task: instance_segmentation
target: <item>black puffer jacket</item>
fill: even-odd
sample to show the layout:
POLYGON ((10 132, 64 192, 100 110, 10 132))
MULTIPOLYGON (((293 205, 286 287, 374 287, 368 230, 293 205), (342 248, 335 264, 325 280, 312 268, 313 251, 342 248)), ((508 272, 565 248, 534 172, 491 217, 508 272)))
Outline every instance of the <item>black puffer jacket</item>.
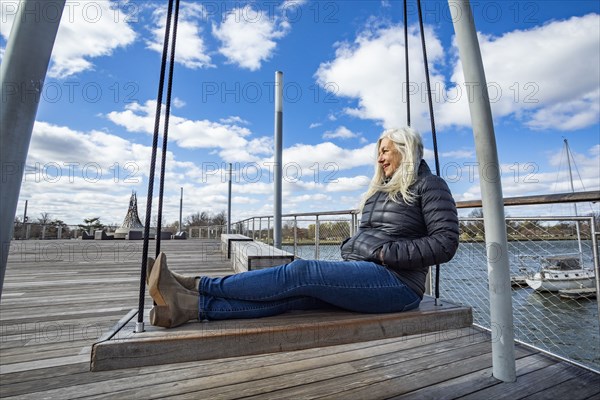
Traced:
POLYGON ((344 260, 358 260, 371 261, 382 264, 397 274, 399 278, 422 297, 425 290, 425 281, 429 266, 446 262, 452 258, 457 250, 459 233, 456 206, 448 187, 444 180, 432 174, 425 161, 421 161, 416 182, 410 188, 418 197, 411 206, 403 202, 397 203, 387 199, 387 193, 379 192, 368 199, 363 210, 359 229, 356 234, 342 243, 341 252, 344 260))

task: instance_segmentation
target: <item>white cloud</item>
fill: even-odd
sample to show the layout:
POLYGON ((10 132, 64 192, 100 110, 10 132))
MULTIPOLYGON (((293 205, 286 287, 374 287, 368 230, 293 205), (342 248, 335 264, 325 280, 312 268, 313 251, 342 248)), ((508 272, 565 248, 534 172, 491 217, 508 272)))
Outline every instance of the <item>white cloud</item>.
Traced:
POLYGON ((254 71, 260 69, 262 62, 269 60, 272 56, 276 47, 276 40, 285 36, 290 30, 289 22, 278 22, 276 17, 268 18, 264 13, 253 9, 249 4, 244 7, 236 8, 230 11, 219 26, 213 24, 212 33, 221 43, 220 53, 226 57, 229 63, 236 64, 240 67, 254 71))
MULTIPOLYGON (((440 156, 445 158, 464 159, 474 159, 476 155, 474 149, 472 150, 461 150, 449 151, 440 153, 440 156)), ((432 158, 433 156, 433 151, 431 154, 432 158)))
MULTIPOLYGON (((600 117, 600 17, 597 13, 561 21, 556 21, 527 30, 518 30, 506 33, 501 36, 479 35, 480 44, 493 113, 496 118, 515 115, 531 128, 571 130, 583 128, 597 123, 600 117)), ((353 42, 338 43, 334 60, 320 64, 315 76, 318 82, 324 89, 336 89, 335 95, 357 100, 357 106, 345 108, 345 112, 351 116, 378 121, 385 127, 406 125, 404 47, 403 27, 399 25, 379 25, 365 28, 353 42)), ((441 127, 454 125, 471 126, 468 99, 469 88, 465 84, 456 42, 445 55, 439 39, 431 27, 425 28, 436 122, 441 127), (454 70, 448 81, 439 71, 449 61, 454 70)), ((423 62, 419 33, 415 27, 409 27, 409 44, 411 107, 411 125, 422 131, 429 130, 429 118, 423 62)))
POLYGON ((314 145, 298 144, 283 150, 283 157, 284 163, 296 164, 306 171, 317 168, 326 171, 334 171, 344 170, 360 166, 365 166, 374 165, 375 161, 375 144, 369 144, 361 148, 353 149, 346 149, 338 146, 330 142, 325 142, 314 145))
POLYGON ((312 129, 322 126, 322 123, 311 123, 309 127, 309 129, 312 129))
POLYGON ((329 192, 339 192, 358 191, 365 192, 371 180, 369 177, 362 175, 359 176, 351 177, 342 177, 335 179, 335 181, 327 184, 326 191, 329 192))
MULTIPOLYGON (((404 126, 406 123, 405 90, 404 28, 399 25, 389 25, 382 27, 369 27, 359 34, 353 43, 346 42, 338 43, 334 60, 320 65, 315 75, 318 82, 325 90, 336 90, 335 95, 358 100, 358 106, 344 110, 348 114, 360 118, 380 121, 386 127, 404 126)), ((419 32, 414 26, 409 28, 409 51, 411 82, 425 82, 419 32)), ((416 84, 415 95, 411 96, 412 116, 413 126, 419 129, 426 126, 428 113, 427 102, 422 99, 423 88, 416 84)), ((442 61, 443 53, 440 41, 434 34, 431 28, 426 28, 426 38, 428 45, 428 57, 432 66, 431 71, 433 80, 443 81, 443 78, 436 74, 435 64, 442 61)))
MULTIPOLYGON (((527 161, 516 161, 509 164, 504 164, 500 166, 502 177, 502 189, 504 197, 511 197, 541 194, 551 194, 571 192, 571 183, 568 172, 566 154, 563 148, 548 155, 548 164, 550 169, 546 169, 537 162, 527 161)), ((600 177, 598 170, 600 163, 600 145, 595 145, 588 150, 587 154, 573 153, 572 171, 575 191, 594 190, 600 189, 600 177)), ((480 176, 476 164, 475 163, 456 169, 449 169, 445 172, 450 175, 444 177, 449 181, 451 188, 453 183, 467 184, 471 184, 464 193, 453 193, 457 200, 466 200, 481 199, 481 195, 479 182, 480 176)))
MULTIPOLYGON (((486 35, 478 35, 488 84, 493 113, 496 118, 514 114, 523 119, 526 124, 535 129, 549 129, 572 130, 582 128, 598 123, 600 114, 600 15, 592 14, 581 17, 574 17, 567 20, 556 21, 527 30, 516 30, 497 37, 486 35)), ((451 99, 458 98, 456 102, 446 102, 440 109, 436 119, 442 125, 456 124, 469 126, 470 122, 462 64, 455 59, 455 66, 446 97, 451 99)))
POLYGON ((238 116, 229 116, 229 117, 218 120, 222 123, 227 124, 232 124, 249 125, 250 123, 249 121, 245 120, 238 116))
MULTIPOLYGON (((175 56, 175 61, 191 69, 196 69, 206 67, 214 67, 205 45, 200 25, 205 16, 205 12, 202 4, 185 2, 181 5, 179 15, 175 56)), ((164 37, 166 26, 166 11, 162 8, 157 8, 153 13, 155 26, 152 30, 152 40, 147 41, 148 48, 161 54, 163 53, 164 37)), ((173 24, 171 24, 171 33, 173 30, 173 24)))
POLYGON ((336 138, 343 139, 348 139, 358 137, 358 134, 355 133, 350 130, 344 126, 339 126, 336 130, 332 131, 326 131, 323 135, 323 139, 332 139, 336 138))
MULTIPOLYGON (((29 200, 29 215, 34 219, 42 212, 49 212, 51 216, 73 224, 80 223, 84 217, 101 216, 103 223, 121 223, 125 215, 131 190, 137 191, 140 216, 144 215, 151 148, 131 142, 110 133, 95 131, 86 132, 38 121, 35 125, 27 161, 27 166, 20 197, 29 200)), ((179 188, 184 186, 184 216, 196 211, 220 212, 226 208, 227 180, 224 171, 209 166, 177 161, 170 150, 167 155, 165 197, 164 220, 168 222, 178 219, 179 188)), ((234 203, 238 205, 264 203, 263 197, 273 192, 272 184, 252 181, 251 170, 240 167, 236 174, 234 203)), ((161 159, 160 150, 157 159, 161 159)), ((157 163, 157 175, 160 167, 157 163)))
POLYGON ((286 0, 281 4, 281 8, 284 10, 287 8, 296 8, 304 5, 308 3, 308 0, 286 0))
POLYGON ((329 202, 333 199, 331 197, 320 193, 315 194, 307 194, 296 196, 291 197, 286 200, 286 207, 292 207, 298 204, 302 205, 306 205, 308 203, 316 202, 317 205, 321 205, 325 202, 329 202))
POLYGON ((534 129, 545 129, 574 130, 587 127, 592 125, 598 123, 600 116, 600 89, 591 92, 571 101, 565 101, 550 105, 534 112, 527 124, 534 129))
MULTIPOLYGON (((191 120, 172 115, 170 117, 169 138, 182 148, 214 148, 219 150, 222 159, 238 162, 251 161, 259 161, 259 155, 272 154, 272 149, 271 139, 267 137, 247 139, 252 133, 249 129, 235 124, 213 122, 208 120, 191 120)), ((114 111, 107 114, 107 118, 116 124, 124 127, 131 132, 139 132, 153 135, 156 103, 151 100, 142 105, 135 103, 127 105, 125 110, 120 112, 114 111)))
POLYGON ((186 102, 176 97, 175 96, 172 103, 175 108, 182 108, 186 106, 186 102))
MULTIPOLYGON (((95 68, 92 59, 97 57, 110 56, 116 49, 125 47, 133 43, 136 38, 136 34, 125 17, 121 14, 119 19, 118 1, 100 1, 82 0, 77 2, 67 2, 64 9, 53 49, 48 77, 63 78, 95 68)), ((15 18, 16 3, 14 9, 7 1, 0 10, 4 14, 0 16, 3 22, 0 26, 0 34, 7 40, 15 18)))
MULTIPOLYGON (((66 162, 84 165, 89 162, 93 162, 106 169, 118 162, 139 161, 140 151, 146 151, 142 148, 117 136, 98 131, 93 131, 86 133, 78 131, 65 127, 38 121, 34 126, 31 143, 28 154, 28 163, 33 162, 47 163, 52 162, 57 163, 66 162)), ((145 158, 150 158, 147 154, 145 158)))
MULTIPOLYGON (((79 223, 84 217, 101 216, 104 223, 121 222, 126 211, 127 202, 132 189, 143 192, 150 162, 150 147, 135 144, 112 134, 97 131, 83 132, 65 127, 37 121, 34 126, 32 137, 27 159, 27 165, 20 196, 29 200, 30 214, 33 216, 40 212, 49 212, 53 217, 72 223, 79 223)), ((172 155, 168 153, 169 171, 177 167, 172 155)))

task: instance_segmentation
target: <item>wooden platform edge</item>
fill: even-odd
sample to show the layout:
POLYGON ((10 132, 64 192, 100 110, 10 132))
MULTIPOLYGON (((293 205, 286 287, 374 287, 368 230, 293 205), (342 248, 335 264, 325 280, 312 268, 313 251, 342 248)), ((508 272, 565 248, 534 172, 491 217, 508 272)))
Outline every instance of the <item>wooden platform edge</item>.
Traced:
POLYGON ((91 353, 90 368, 91 371, 94 371, 94 361, 96 358, 96 353, 97 346, 103 343, 108 342, 120 332, 138 313, 138 309, 132 309, 114 325, 92 345, 91 353))
POLYGON ((220 325, 220 322, 197 323, 197 329, 188 329, 182 332, 172 332, 166 329, 164 334, 133 337, 127 329, 131 330, 131 325, 116 335, 116 339, 97 343, 93 346, 91 367, 91 371, 98 371, 234 357, 307 349, 407 336, 468 327, 472 326, 473 319, 471 307, 449 305, 433 311, 412 311, 389 314, 356 314, 356 317, 348 317, 349 313, 344 313, 344 319, 336 319, 334 314, 328 318, 304 316, 293 323, 278 323, 276 319, 252 320, 254 324, 246 324, 246 320, 226 321, 230 324, 220 325))

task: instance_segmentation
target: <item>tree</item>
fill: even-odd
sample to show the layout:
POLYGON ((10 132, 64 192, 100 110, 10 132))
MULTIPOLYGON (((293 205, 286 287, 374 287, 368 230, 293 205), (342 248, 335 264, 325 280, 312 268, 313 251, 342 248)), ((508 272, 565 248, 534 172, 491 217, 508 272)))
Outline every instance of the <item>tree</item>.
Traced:
POLYGON ((209 225, 210 217, 208 213, 204 211, 202 212, 197 212, 191 215, 186 218, 186 224, 188 227, 197 226, 205 226, 209 225))
POLYGON ((222 211, 212 216, 211 220, 211 224, 213 225, 217 225, 222 226, 227 224, 227 218, 225 212, 226 211, 222 211))
MULTIPOLYGON (((464 225, 460 227, 465 230, 460 230, 467 236, 471 238, 483 238, 484 234, 484 222, 480 220, 474 221, 469 221, 464 225)), ((484 218, 482 209, 478 208, 473 210, 468 214, 468 218, 484 218)))
POLYGON ((47 238, 58 238, 58 232, 60 226, 61 236, 63 238, 69 236, 70 232, 68 226, 64 221, 57 219, 49 221, 47 225, 46 232, 45 234, 47 238))
POLYGON ((469 218, 483 218, 483 213, 482 209, 473 209, 468 215, 469 218))
POLYGON ((169 231, 172 233, 176 233, 180 231, 179 226, 179 221, 175 221, 163 228, 163 231, 169 231))
POLYGON ((48 225, 51 221, 51 217, 49 213, 42 213, 41 212, 40 217, 37 222, 42 225, 48 225))
POLYGON ((20 239, 24 237, 25 229, 25 224, 21 221, 20 217, 16 216, 14 220, 14 224, 13 237, 15 239, 20 239))
POLYGON ((94 231, 96 230, 103 229, 104 225, 100 222, 100 217, 94 217, 90 218, 84 219, 84 224, 79 224, 78 227, 87 231, 90 232, 90 230, 94 231))

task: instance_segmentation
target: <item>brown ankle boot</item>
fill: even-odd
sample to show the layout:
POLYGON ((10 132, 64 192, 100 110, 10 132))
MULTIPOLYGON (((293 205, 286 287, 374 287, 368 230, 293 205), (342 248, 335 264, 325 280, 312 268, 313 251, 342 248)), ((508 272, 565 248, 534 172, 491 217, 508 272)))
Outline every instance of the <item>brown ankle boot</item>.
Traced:
MULTIPOLYGON (((199 277, 185 276, 169 270, 170 274, 177 280, 180 285, 189 290, 198 292, 198 285, 196 279, 199 279, 199 277)), ((151 274, 152 268, 155 261, 154 258, 148 257, 146 271, 147 269, 146 278, 146 284, 149 285, 149 278, 151 274)))
POLYGON ((191 320, 198 319, 198 293, 187 289, 180 285, 178 281, 169 273, 166 262, 166 257, 164 253, 160 253, 152 268, 149 280, 149 292, 156 305, 150 312, 150 321, 152 325, 168 328, 172 328, 183 324, 191 320))

